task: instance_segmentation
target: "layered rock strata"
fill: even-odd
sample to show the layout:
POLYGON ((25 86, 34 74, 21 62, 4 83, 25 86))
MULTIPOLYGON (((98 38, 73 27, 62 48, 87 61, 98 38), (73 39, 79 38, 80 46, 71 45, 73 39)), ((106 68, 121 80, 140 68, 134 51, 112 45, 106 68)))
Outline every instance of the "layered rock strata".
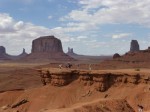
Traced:
POLYGON ((129 74, 127 73, 109 72, 93 71, 91 72, 87 71, 69 70, 56 70, 55 72, 52 70, 41 70, 40 74, 42 81, 43 85, 50 84, 54 86, 64 86, 70 84, 72 81, 77 80, 82 84, 85 86, 92 86, 96 89, 95 90, 102 92, 106 91, 112 86, 117 86, 125 84, 138 84, 143 83, 150 84, 150 76, 149 74, 134 72, 129 74))

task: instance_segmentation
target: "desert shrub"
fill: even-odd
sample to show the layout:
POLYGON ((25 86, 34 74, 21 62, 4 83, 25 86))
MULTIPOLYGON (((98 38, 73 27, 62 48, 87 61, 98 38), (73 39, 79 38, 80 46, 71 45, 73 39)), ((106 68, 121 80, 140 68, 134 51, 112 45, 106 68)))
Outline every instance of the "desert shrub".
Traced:
POLYGON ((136 68, 135 71, 140 71, 140 68, 136 68))

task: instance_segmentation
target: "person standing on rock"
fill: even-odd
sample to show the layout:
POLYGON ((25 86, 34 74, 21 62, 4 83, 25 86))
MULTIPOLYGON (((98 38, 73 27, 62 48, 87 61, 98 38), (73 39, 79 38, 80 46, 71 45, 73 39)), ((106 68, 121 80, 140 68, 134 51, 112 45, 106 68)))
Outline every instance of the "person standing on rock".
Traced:
POLYGON ((68 61, 66 68, 71 68, 72 66, 73 65, 69 62, 68 61))
POLYGON ((42 70, 38 70, 40 74, 42 84, 45 85, 46 85, 45 79, 44 76, 44 72, 43 74, 42 70))
POLYGON ((89 70, 92 70, 91 65, 90 63, 89 66, 89 70))
POLYGON ((62 64, 60 64, 59 67, 59 69, 62 69, 62 64))
POLYGON ((142 105, 138 105, 138 112, 143 112, 144 107, 142 105))
POLYGON ((41 78, 41 81, 44 87, 46 84, 45 78, 41 78))
POLYGON ((77 68, 79 71, 79 64, 77 64, 77 68))

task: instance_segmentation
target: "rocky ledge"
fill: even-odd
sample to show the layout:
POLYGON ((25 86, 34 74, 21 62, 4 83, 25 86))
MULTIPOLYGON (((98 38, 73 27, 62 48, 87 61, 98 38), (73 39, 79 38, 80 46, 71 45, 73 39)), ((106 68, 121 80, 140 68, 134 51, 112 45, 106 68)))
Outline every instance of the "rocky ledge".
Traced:
POLYGON ((99 70, 87 71, 89 70, 80 70, 62 69, 40 69, 42 70, 38 70, 40 74, 41 80, 44 86, 45 85, 50 84, 54 86, 64 86, 69 84, 73 81, 77 80, 78 81, 85 86, 92 86, 96 89, 95 90, 102 92, 106 91, 112 86, 116 86, 127 85, 131 84, 136 85, 143 83, 148 84, 150 84, 150 73, 148 72, 142 72, 137 70, 130 72, 113 70, 109 71, 99 70))

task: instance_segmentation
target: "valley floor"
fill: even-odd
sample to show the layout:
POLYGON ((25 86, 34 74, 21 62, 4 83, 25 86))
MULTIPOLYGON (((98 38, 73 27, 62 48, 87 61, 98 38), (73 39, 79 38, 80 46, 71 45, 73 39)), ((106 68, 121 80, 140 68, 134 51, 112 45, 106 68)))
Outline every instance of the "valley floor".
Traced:
POLYGON ((43 66, 43 64, 12 64, 0 64, 0 112, 137 112, 138 108, 137 104, 138 105, 142 105, 144 108, 144 112, 150 112, 150 69, 128 69, 106 70, 91 70, 93 71, 88 70, 62 69, 47 67, 43 66), (43 86, 41 80, 41 74, 36 70, 40 69, 43 71, 49 71, 50 78, 50 82, 43 86), (73 76, 69 73, 75 73, 73 76), (126 78, 126 80, 122 79, 126 78))

